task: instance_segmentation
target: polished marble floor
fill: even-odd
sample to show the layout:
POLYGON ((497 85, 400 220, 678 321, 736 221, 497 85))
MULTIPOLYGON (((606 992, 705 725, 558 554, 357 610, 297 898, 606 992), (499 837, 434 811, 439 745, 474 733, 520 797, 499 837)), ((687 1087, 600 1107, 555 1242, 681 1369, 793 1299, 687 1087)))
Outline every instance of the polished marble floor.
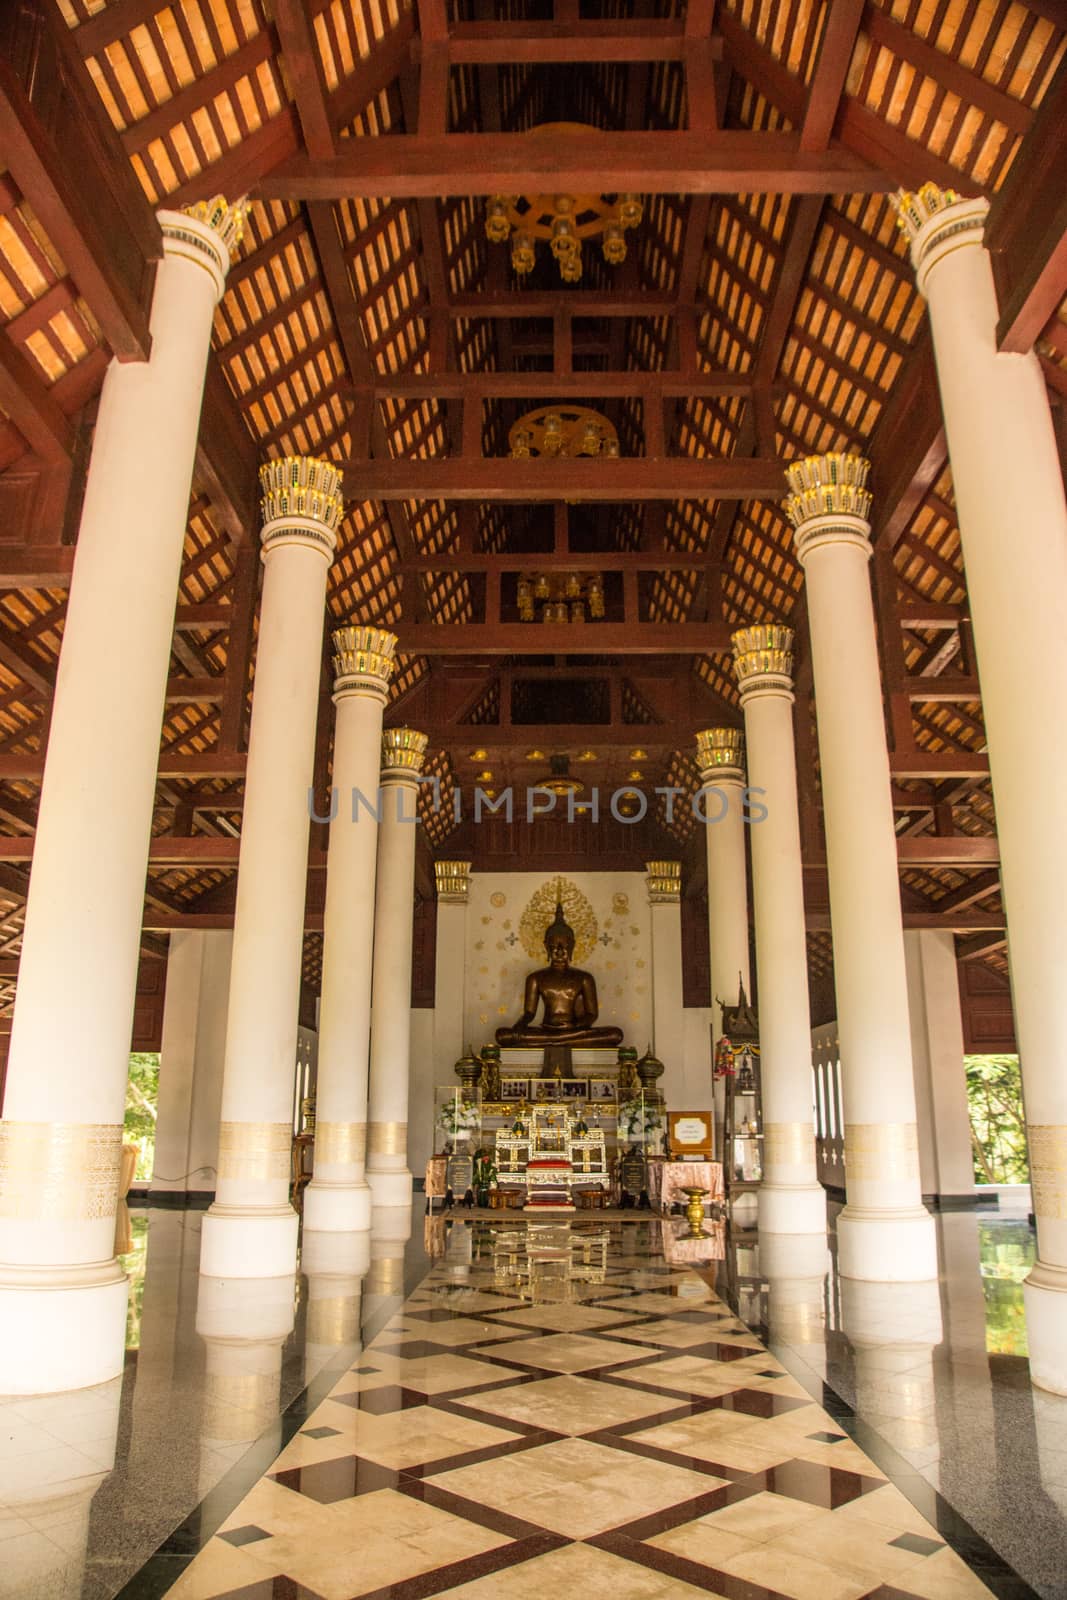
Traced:
POLYGON ((541 1596, 569 1583, 622 1600, 713 1593, 727 1600, 926 1600, 1067 1595, 1067 1405, 1029 1386, 1018 1292, 1031 1245, 1026 1219, 949 1214, 937 1219, 945 1272, 940 1291, 863 1294, 823 1273, 833 1258, 774 1257, 746 1230, 679 1250, 682 1221, 565 1219, 534 1224, 414 1217, 367 1241, 366 1259, 340 1264, 306 1256, 298 1285, 242 1285, 235 1295, 196 1277, 200 1214, 156 1210, 135 1221, 129 1363, 123 1381, 71 1397, 0 1402, 0 1595, 26 1600, 213 1600, 413 1600, 424 1595, 541 1596))

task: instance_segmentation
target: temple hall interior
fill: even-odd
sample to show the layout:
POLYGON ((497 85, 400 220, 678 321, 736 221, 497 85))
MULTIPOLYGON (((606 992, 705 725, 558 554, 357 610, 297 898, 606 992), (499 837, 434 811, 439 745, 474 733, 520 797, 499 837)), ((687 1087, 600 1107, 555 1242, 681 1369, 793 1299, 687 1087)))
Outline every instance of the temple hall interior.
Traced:
POLYGON ((1067 3, 1011 0, 5 0, 0 23, 0 1600, 872 1600, 1067 1600, 1067 497, 1067 3))

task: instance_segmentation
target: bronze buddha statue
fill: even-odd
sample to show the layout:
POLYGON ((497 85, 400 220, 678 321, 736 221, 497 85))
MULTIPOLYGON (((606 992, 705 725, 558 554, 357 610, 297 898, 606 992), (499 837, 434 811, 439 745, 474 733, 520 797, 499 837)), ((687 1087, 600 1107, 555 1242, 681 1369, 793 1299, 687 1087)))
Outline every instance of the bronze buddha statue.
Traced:
POLYGON ((596 984, 592 974, 570 966, 576 937, 565 919, 561 900, 557 901, 555 919, 546 931, 544 939, 549 965, 528 975, 525 985, 523 1013, 514 1025, 496 1030, 496 1041, 501 1047, 542 1046, 548 1048, 617 1046, 623 1041, 622 1031, 616 1027, 597 1027, 598 1005, 596 984), (543 1022, 539 1026, 534 1021, 540 1003, 544 1005, 543 1022))

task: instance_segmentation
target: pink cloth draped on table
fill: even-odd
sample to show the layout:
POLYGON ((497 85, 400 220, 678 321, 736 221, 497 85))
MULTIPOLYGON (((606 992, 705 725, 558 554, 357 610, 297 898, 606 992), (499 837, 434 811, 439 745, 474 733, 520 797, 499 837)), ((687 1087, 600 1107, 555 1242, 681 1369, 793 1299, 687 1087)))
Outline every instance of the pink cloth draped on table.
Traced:
POLYGON ((724 1197, 723 1169, 721 1163, 706 1161, 649 1162, 649 1199, 653 1209, 664 1209, 675 1203, 685 1204, 687 1199, 683 1191, 685 1187, 702 1187, 706 1192, 705 1205, 724 1197))

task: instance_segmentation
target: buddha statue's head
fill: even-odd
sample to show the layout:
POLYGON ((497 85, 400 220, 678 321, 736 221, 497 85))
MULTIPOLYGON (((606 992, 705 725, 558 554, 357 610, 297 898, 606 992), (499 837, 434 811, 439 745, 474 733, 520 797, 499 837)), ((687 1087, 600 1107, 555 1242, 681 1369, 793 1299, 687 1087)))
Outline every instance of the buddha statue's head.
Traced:
POLYGON ((558 900, 554 920, 545 931, 544 942, 550 964, 558 970, 569 966, 575 943, 575 934, 565 919, 562 902, 558 900))

